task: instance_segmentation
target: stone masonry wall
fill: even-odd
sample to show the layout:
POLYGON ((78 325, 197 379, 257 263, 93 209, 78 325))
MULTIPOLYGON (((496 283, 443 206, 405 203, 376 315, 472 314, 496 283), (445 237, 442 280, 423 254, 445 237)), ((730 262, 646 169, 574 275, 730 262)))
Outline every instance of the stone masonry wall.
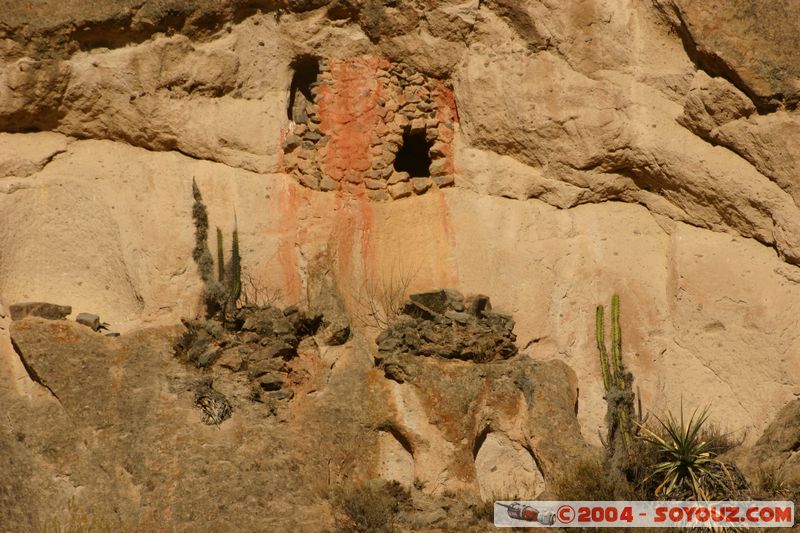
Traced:
POLYGON ((392 63, 381 57, 368 56, 356 58, 319 60, 320 74, 310 89, 314 100, 308 103, 298 122, 291 122, 283 146, 283 168, 305 186, 320 191, 344 191, 379 201, 401 198, 454 184, 453 171, 452 143, 457 116, 452 90, 441 81, 431 78, 411 67, 401 63, 392 63), (427 175, 414 177, 395 169, 395 160, 404 143, 404 134, 424 136, 430 162, 427 175))

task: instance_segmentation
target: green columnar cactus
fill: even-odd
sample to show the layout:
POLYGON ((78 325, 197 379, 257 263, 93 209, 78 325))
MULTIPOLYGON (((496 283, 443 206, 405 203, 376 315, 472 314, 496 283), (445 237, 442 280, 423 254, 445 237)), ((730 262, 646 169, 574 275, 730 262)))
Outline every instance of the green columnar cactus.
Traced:
POLYGON ((606 392, 610 389, 611 383, 611 379, 605 342, 604 312, 604 308, 602 305, 598 305, 596 309, 596 337, 600 360, 604 389, 606 392))
POLYGON ((625 386, 623 374, 621 340, 620 313, 620 303, 619 296, 615 293, 612 297, 612 303, 611 307, 612 315, 612 328, 611 332, 612 340, 612 348, 613 370, 614 374, 619 390, 624 390, 625 386))
POLYGON ((596 338, 606 399, 608 406, 607 416, 608 428, 608 438, 607 443, 610 455, 615 455, 616 449, 617 435, 621 438, 626 454, 629 452, 634 432, 632 425, 633 405, 633 394, 631 388, 632 377, 625 371, 622 361, 622 347, 620 317, 620 303, 619 296, 615 294, 612 298, 611 311, 611 354, 609 358, 605 343, 604 306, 600 305, 596 309, 596 338))

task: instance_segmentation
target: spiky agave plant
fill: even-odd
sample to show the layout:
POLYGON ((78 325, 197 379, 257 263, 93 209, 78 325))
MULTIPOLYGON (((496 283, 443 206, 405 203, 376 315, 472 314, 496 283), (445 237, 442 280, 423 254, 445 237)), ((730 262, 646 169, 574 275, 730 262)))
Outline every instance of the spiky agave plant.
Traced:
POLYGON ((720 471, 725 473, 731 483, 730 475, 724 463, 715 457, 712 448, 712 443, 703 438, 704 428, 709 416, 708 406, 701 410, 695 409, 689 419, 685 420, 682 401, 679 420, 669 411, 664 419, 656 417, 662 431, 662 435, 640 424, 640 437, 655 446, 658 454, 662 460, 654 465, 646 479, 662 479, 655 491, 656 496, 669 495, 678 487, 688 484, 697 500, 708 500, 708 495, 704 488, 703 479, 713 479, 719 481, 720 471))

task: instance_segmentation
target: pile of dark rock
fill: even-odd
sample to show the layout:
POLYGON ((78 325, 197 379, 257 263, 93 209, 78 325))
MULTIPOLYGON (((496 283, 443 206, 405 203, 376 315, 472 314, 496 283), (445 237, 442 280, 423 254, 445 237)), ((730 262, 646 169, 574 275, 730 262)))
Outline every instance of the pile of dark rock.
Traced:
POLYGON ((513 331, 514 321, 511 316, 492 311, 489 296, 478 295, 465 299, 463 295, 451 288, 423 293, 412 294, 403 306, 400 313, 377 338, 378 352, 375 363, 390 373, 398 357, 403 354, 464 360, 483 363, 510 358, 518 352, 513 331))
MULTIPOLYGON (((285 386, 288 369, 285 363, 298 355, 297 349, 303 339, 315 335, 322 322, 322 315, 310 316, 295 305, 282 309, 272 306, 239 308, 228 321, 199 319, 182 321, 187 330, 178 339, 174 346, 175 355, 184 362, 206 369, 218 365, 234 373, 246 372, 252 386, 251 400, 261 401, 263 393, 273 400, 287 400, 293 398, 293 392, 285 386)), ((206 389, 210 389, 211 385, 207 384, 206 389)))

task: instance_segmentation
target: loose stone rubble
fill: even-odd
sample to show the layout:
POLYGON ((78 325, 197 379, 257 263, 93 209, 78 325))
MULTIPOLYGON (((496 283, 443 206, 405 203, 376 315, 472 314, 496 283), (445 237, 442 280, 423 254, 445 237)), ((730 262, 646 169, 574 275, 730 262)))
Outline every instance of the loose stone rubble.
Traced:
MULTIPOLYGON (((285 363, 297 356, 297 347, 304 338, 315 335, 322 322, 322 315, 309 316, 294 305, 282 310, 273 306, 240 308, 227 326, 216 320, 183 320, 186 331, 174 344, 174 353, 178 358, 199 368, 208 369, 216 365, 235 373, 246 372, 252 386, 249 398, 254 401, 262 401, 265 396, 273 400, 287 400, 293 398, 293 392, 283 386, 289 370, 285 363)), ((212 423, 219 423, 222 419, 209 416, 209 420, 220 420, 212 423)), ((201 396, 198 392, 198 405, 203 407, 199 400, 201 396)))
POLYGON ((379 201, 423 194, 433 188, 445 187, 454 184, 453 172, 452 143, 457 115, 452 90, 441 81, 427 76, 408 65, 390 62, 382 57, 365 56, 343 60, 335 59, 320 60, 318 79, 311 86, 312 102, 308 102, 303 112, 293 112, 293 121, 283 144, 283 167, 304 186, 319 191, 343 190, 379 201), (416 164, 427 159, 431 161, 426 171, 417 177, 396 168, 397 155, 404 147, 409 138, 423 147, 408 155, 416 164))
POLYGON ((480 294, 466 299, 459 292, 449 289, 411 295, 396 320, 377 337, 378 351, 376 365, 383 368, 387 377, 402 382, 404 377, 402 368, 398 368, 400 354, 407 354, 448 359, 457 359, 482 363, 507 359, 517 354, 516 336, 513 332, 514 322, 511 316, 492 311, 489 297, 480 294))

